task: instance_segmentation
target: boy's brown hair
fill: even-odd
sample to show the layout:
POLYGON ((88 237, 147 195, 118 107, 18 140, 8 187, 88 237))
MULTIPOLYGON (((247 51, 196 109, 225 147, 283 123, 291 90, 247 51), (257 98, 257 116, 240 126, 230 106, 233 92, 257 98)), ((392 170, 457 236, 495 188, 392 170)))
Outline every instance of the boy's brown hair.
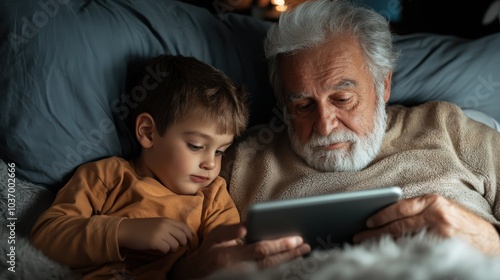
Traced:
POLYGON ((150 114, 154 119, 159 134, 163 135, 169 126, 182 119, 194 110, 203 114, 200 119, 209 120, 217 123, 218 133, 240 135, 246 127, 248 120, 247 92, 244 88, 236 86, 225 74, 211 66, 191 57, 167 55, 161 55, 148 61, 144 70, 137 80, 144 90, 139 101, 129 117, 129 124, 131 131, 135 132, 135 121, 138 115, 145 112, 150 114), (155 77, 151 77, 154 71, 155 77))

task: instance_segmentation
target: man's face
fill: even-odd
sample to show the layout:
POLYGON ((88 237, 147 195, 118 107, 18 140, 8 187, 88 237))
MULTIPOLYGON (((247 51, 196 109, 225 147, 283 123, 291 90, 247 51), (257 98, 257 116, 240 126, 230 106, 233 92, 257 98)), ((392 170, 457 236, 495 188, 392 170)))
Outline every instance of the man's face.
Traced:
POLYGON ((391 74, 385 79, 383 97, 378 97, 372 77, 366 64, 358 42, 352 36, 340 36, 322 45, 302 51, 293 55, 283 56, 280 60, 279 70, 282 80, 283 91, 287 112, 292 116, 289 131, 292 147, 310 166, 322 171, 357 171, 367 166, 379 151, 385 129, 385 103, 389 99, 391 74))

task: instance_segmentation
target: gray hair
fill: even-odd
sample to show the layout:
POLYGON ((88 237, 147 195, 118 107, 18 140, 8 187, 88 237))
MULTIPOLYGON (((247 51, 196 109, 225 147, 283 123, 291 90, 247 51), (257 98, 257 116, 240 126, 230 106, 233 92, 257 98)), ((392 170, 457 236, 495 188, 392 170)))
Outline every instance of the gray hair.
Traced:
POLYGON ((358 7, 344 0, 318 0, 316 1, 308 1, 298 6, 294 9, 283 13, 280 17, 279 22, 273 25, 268 32, 265 47, 266 56, 269 62, 269 78, 274 88, 277 100, 281 105, 285 105, 280 78, 278 70, 279 57, 284 54, 292 54, 324 43, 336 35, 346 34, 355 36, 359 42, 378 94, 383 94, 384 81, 388 74, 393 70, 398 54, 393 51, 391 34, 387 20, 382 16, 374 11, 362 7, 358 7))

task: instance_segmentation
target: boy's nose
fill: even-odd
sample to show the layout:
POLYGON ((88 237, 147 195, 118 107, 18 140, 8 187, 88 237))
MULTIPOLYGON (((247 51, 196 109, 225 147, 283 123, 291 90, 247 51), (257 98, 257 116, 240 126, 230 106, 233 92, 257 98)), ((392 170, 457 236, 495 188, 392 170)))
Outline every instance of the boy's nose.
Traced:
POLYGON ((215 168, 215 158, 213 156, 209 156, 205 158, 200 165, 200 168, 207 170, 211 170, 215 168))

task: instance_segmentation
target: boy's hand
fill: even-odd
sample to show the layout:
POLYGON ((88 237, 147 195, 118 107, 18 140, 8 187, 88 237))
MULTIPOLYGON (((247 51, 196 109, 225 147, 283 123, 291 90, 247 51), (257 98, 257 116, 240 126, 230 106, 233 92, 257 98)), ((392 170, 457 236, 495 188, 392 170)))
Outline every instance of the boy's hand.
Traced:
POLYGON ((120 224, 118 228, 118 243, 120 247, 138 250, 156 250, 163 253, 174 252, 179 248, 177 247, 186 245, 192 238, 192 233, 190 228, 185 223, 165 218, 135 218, 130 219, 124 219, 120 224))
POLYGON ((187 256, 179 260, 172 269, 169 276, 173 279, 186 279, 203 278, 218 270, 231 267, 236 267, 241 264, 249 262, 257 264, 259 267, 264 268, 275 266, 302 256, 311 251, 309 244, 303 243, 303 239, 298 236, 292 237, 287 237, 274 240, 261 241, 253 244, 238 245, 235 239, 241 238, 246 235, 246 227, 242 224, 235 225, 230 225, 220 226, 208 234, 202 243, 199 249, 187 256))

